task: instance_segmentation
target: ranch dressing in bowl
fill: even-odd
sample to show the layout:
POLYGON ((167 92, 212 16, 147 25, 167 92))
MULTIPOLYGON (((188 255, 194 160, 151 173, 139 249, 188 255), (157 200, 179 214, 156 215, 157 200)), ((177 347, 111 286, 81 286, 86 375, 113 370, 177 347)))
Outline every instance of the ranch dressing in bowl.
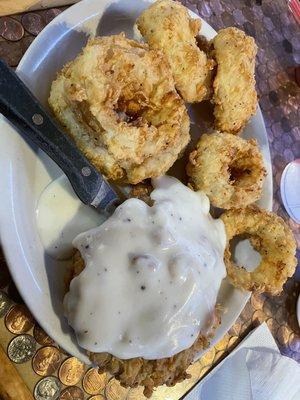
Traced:
POLYGON ((80 252, 85 264, 84 270, 72 280, 69 291, 64 299, 65 315, 76 334, 79 345, 86 350, 93 352, 108 352, 122 359, 141 357, 148 359, 158 359, 171 356, 191 346, 201 331, 205 335, 215 306, 218 292, 226 271, 223 261, 223 255, 226 243, 225 229, 221 220, 214 220, 209 213, 209 201, 206 195, 201 192, 194 192, 174 178, 167 176, 152 180, 154 190, 151 195, 154 204, 150 206, 138 199, 129 199, 117 208, 113 215, 100 226, 80 234, 74 239, 73 244, 80 252))

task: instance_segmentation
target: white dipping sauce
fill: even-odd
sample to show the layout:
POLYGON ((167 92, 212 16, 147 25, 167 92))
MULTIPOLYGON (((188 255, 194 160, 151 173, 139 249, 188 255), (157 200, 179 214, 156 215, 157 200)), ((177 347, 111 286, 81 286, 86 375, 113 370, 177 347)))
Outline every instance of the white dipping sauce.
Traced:
POLYGON ((72 255, 73 248, 72 241, 78 234, 84 231, 95 227, 101 224, 106 218, 108 218, 82 203, 74 192, 66 176, 64 175, 49 184, 42 193, 39 200, 36 212, 37 218, 37 226, 42 243, 47 253, 53 257, 59 259, 66 259, 72 255))
POLYGON ((243 267, 248 271, 253 271, 260 263, 262 259, 260 253, 255 250, 248 239, 243 239, 245 240, 240 240, 236 245, 234 251, 234 255, 233 259, 236 264, 241 267, 243 267))
POLYGON ((226 242, 225 231, 222 221, 213 219, 209 213, 209 201, 206 195, 200 192, 194 192, 174 178, 165 176, 152 181, 155 190, 150 194, 155 204, 151 207, 139 199, 129 199, 117 208, 114 214, 100 226, 76 237, 73 244, 80 251, 85 263, 85 268, 80 275, 73 279, 64 301, 65 313, 76 334, 78 342, 82 348, 94 352, 108 352, 122 359, 141 357, 148 359, 157 359, 171 356, 191 346, 200 332, 206 333, 210 319, 214 310, 217 296, 222 280, 226 274, 223 257, 226 242))

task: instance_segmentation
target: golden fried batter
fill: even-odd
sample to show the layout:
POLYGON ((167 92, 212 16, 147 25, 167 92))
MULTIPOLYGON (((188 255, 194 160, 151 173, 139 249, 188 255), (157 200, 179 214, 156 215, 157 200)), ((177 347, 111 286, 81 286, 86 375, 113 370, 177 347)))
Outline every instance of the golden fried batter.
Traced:
POLYGON ((187 169, 187 173, 190 178, 190 183, 195 190, 201 190, 205 192, 214 206, 225 209, 245 207, 259 199, 261 195, 263 183, 266 172, 264 167, 262 155, 258 147, 255 139, 246 140, 228 133, 220 133, 216 132, 211 134, 204 134, 199 141, 195 150, 190 153, 187 169))
POLYGON ((122 179, 135 184, 146 178, 163 175, 172 165, 189 141, 189 119, 184 103, 176 92, 172 75, 168 62, 162 52, 157 50, 149 50, 148 46, 125 38, 124 33, 120 35, 91 39, 78 57, 73 61, 64 67, 52 84, 49 103, 55 115, 84 154, 107 178, 113 180, 122 179))
MULTIPOLYGON (((141 358, 134 358, 126 360, 119 359, 108 353, 94 353, 88 352, 90 360, 99 367, 99 372, 108 372, 120 381, 121 385, 125 387, 131 387, 144 386, 144 395, 150 398, 155 387, 165 384, 171 387, 189 377, 186 371, 194 359, 198 352, 208 347, 210 338, 213 337, 215 330, 220 322, 217 307, 215 313, 216 314, 212 315, 213 321, 209 321, 211 326, 206 336, 200 334, 194 343, 191 347, 171 357, 157 360, 148 360, 141 358)), ((80 274, 84 268, 84 262, 78 250, 76 250, 73 259, 72 270, 66 279, 67 287, 67 292, 71 280, 76 276, 80 274)))
POLYGON ((186 7, 176 1, 170 0, 159 0, 152 5, 141 14, 137 21, 138 29, 149 44, 151 48, 163 50, 166 55, 171 66, 177 89, 185 101, 192 103, 199 102, 208 97, 211 89, 211 75, 214 64, 213 60, 207 58, 206 54, 198 48, 195 38, 199 31, 201 24, 200 19, 194 19, 190 18, 186 7))
POLYGON ((228 276, 231 281, 236 287, 251 291, 264 292, 268 292, 274 295, 280 293, 286 280, 294 274, 297 261, 295 256, 296 248, 295 240, 291 231, 282 218, 273 213, 263 210, 256 206, 250 206, 246 208, 226 211, 221 217, 225 225, 227 237, 227 246, 224 257, 228 276), (232 238, 238 235, 247 235, 253 247, 261 254, 262 258, 261 262, 255 270, 250 272, 240 266, 235 265, 231 258, 230 242, 232 238))
POLYGON ((239 133, 251 117, 255 113, 257 105, 257 96, 255 88, 255 80, 254 76, 255 60, 257 49, 254 39, 248 36, 242 31, 236 28, 231 27, 220 30, 212 42, 214 47, 213 53, 217 63, 217 73, 213 85, 214 92, 213 99, 215 106, 214 112, 216 129, 235 134, 239 133))
POLYGON ((149 205, 153 205, 153 201, 150 196, 152 191, 153 191, 153 188, 150 182, 145 182, 147 183, 141 183, 137 185, 133 186, 129 194, 129 198, 137 198, 143 201, 147 204, 149 205))

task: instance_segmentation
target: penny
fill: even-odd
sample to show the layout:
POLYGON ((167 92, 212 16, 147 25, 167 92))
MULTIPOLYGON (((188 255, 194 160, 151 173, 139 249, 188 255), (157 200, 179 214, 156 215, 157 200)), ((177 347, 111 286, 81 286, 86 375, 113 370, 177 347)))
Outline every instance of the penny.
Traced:
POLYGON ((105 394, 108 400, 120 400, 125 399, 129 391, 129 389, 127 389, 121 386, 119 382, 114 378, 112 378, 108 383, 106 386, 105 390, 105 394))
POLYGON ((98 372, 97 368, 90 368, 86 373, 83 379, 83 383, 82 384, 84 389, 87 394, 93 395, 98 394, 105 386, 107 378, 106 373, 98 373, 98 372))
POLYGON ((36 38, 32 36, 27 36, 23 38, 20 43, 21 43, 21 47, 24 54, 28 48, 34 40, 36 38))
POLYGON ((59 371, 58 375, 60 380, 63 384, 67 386, 71 386, 77 384, 82 377, 84 373, 84 364, 75 357, 70 357, 63 362, 59 370, 59 371))
MULTIPOLYGON (((19 62, 23 55, 21 47, 20 42, 14 42, 0 41, 0 58, 4 60, 9 66, 13 67, 17 66, 19 62)), ((11 298, 14 296, 10 296, 11 298)))
POLYGON ((38 343, 43 346, 50 346, 54 344, 55 343, 53 339, 49 336, 47 334, 40 326, 36 324, 33 331, 33 335, 38 343))
POLYGON ((34 321, 30 313, 26 307, 27 306, 17 304, 17 305, 13 306, 10 311, 6 314, 5 319, 5 324, 8 330, 13 333, 16 334, 20 334, 24 333, 28 331, 33 327, 34 323, 34 321))
POLYGON ((38 382, 37 383, 34 389, 34 396, 36 400, 53 400, 57 399, 60 393, 61 389, 61 385, 59 381, 56 377, 52 376, 49 376, 42 379, 38 382))
POLYGON ((55 9, 50 9, 45 12, 45 18, 46 24, 49 24, 55 17, 61 13, 61 10, 57 9, 53 8, 55 9))
POLYGON ((17 41, 21 39, 24 35, 24 29, 21 23, 15 19, 10 17, 1 17, 0 20, 0 35, 5 39, 11 41, 17 41))
POLYGON ((104 396, 100 395, 96 395, 91 397, 87 400, 105 400, 104 396))
POLYGON ((84 398, 84 393, 81 388, 80 388, 76 386, 70 386, 63 390, 59 398, 59 400, 83 400, 84 398))
POLYGON ((7 351, 8 357, 14 362, 20 364, 20 363, 24 363, 30 360, 33 356, 35 352, 36 348, 36 342, 34 338, 30 335, 25 334, 27 335, 20 335, 12 339, 8 346, 7 351))
POLYGON ((32 361, 32 366, 35 373, 41 376, 51 375, 57 370, 60 365, 61 359, 61 352, 55 347, 50 346, 46 347, 43 347, 38 350, 35 355, 32 361))
POLYGON ((11 307, 13 303, 12 302, 8 297, 3 291, 0 291, 0 318, 2 318, 8 311, 11 307))
POLYGON ((27 31, 33 35, 36 36, 41 32, 45 25, 45 24, 41 15, 36 13, 35 13, 30 12, 23 15, 21 21, 26 31, 27 31))

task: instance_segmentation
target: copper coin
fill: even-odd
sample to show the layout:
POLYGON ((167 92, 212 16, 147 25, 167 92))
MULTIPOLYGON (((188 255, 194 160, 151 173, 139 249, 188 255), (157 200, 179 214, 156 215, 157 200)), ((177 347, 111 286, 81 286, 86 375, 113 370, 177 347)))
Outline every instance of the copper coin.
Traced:
POLYGON ((104 396, 100 395, 96 395, 91 397, 87 400, 105 400, 104 396))
POLYGON ((105 389, 105 394, 108 400, 121 400, 125 399, 128 393, 129 389, 127 389, 121 386, 119 382, 114 378, 112 378, 108 383, 105 389))
POLYGON ((53 339, 49 336, 47 334, 40 326, 36 324, 33 331, 33 335, 38 343, 43 346, 50 346, 54 344, 55 343, 53 339))
POLYGON ((45 24, 41 15, 36 13, 35 13, 30 12, 23 15, 21 21, 26 31, 27 31, 33 35, 36 36, 41 32, 45 25, 45 24))
POLYGON ((0 291, 0 318, 2 318, 8 311, 11 307, 13 303, 12 302, 3 291, 0 291))
POLYGON ((24 363, 30 360, 34 354, 36 349, 36 342, 34 338, 30 335, 20 335, 12 339, 8 346, 7 351, 8 357, 14 362, 20 364, 20 363, 24 363))
POLYGON ((34 40, 36 38, 32 36, 27 36, 25 37, 21 40, 21 44, 22 52, 25 53, 28 48, 34 40))
POLYGON ((4 41, 4 40, 0 42, 0 57, 11 67, 16 67, 19 63, 22 57, 23 53, 21 47, 20 42, 12 42, 4 41))
POLYGON ((34 396, 36 400, 56 400, 58 397, 60 393, 61 389, 61 385, 59 381, 56 377, 52 376, 48 376, 40 380, 36 385, 34 389, 34 396))
POLYGON ((11 310, 6 314, 5 319, 5 324, 8 330, 13 333, 16 334, 21 334, 26 332, 30 330, 33 326, 34 325, 34 321, 30 313, 26 307, 26 306, 18 304, 11 308, 11 310))
MULTIPOLYGON (((0 58, 4 60, 9 66, 13 67, 17 66, 23 54, 21 45, 21 41, 17 42, 0 41, 0 58)), ((18 295, 17 291, 13 291, 13 294, 9 293, 10 298, 11 298, 16 301, 22 301, 20 295, 18 295)), ((8 290, 9 292, 11 291, 11 287, 10 285, 8 290)))
POLYGON ((24 29, 21 23, 15 19, 10 17, 1 17, 0 20, 0 35, 5 39, 11 41, 17 41, 21 39, 24 35, 24 29))
POLYGON ((82 384, 84 389, 87 394, 93 395, 98 394, 105 386, 107 378, 106 373, 98 373, 98 372, 97 368, 90 368, 86 373, 83 379, 83 383, 82 384))
POLYGON ((84 398, 84 393, 81 388, 80 388, 76 386, 70 386, 63 390, 59 398, 59 400, 83 400, 84 398))
POLYGON ((48 347, 43 347, 38 350, 35 355, 32 361, 32 366, 35 373, 41 376, 51 375, 57 370, 60 365, 61 359, 61 355, 59 350, 55 347, 50 346, 48 347))
POLYGON ((45 18, 46 24, 49 24, 55 17, 61 13, 61 10, 53 8, 54 9, 50 9, 45 12, 45 18))
POLYGON ((68 386, 76 385, 80 380, 84 374, 84 364, 75 357, 70 357, 63 362, 60 368, 58 373, 60 381, 65 385, 68 386))

